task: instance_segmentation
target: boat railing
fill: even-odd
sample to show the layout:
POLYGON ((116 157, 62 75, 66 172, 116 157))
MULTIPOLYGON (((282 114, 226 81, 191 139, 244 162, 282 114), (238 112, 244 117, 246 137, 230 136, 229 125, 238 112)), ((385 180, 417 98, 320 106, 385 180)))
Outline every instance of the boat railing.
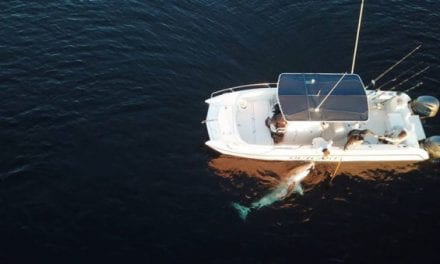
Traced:
POLYGON ((211 94, 211 98, 226 93, 230 92, 234 92, 242 90, 252 89, 267 88, 275 88, 277 87, 277 83, 259 83, 257 84, 252 84, 237 86, 216 91, 211 94))

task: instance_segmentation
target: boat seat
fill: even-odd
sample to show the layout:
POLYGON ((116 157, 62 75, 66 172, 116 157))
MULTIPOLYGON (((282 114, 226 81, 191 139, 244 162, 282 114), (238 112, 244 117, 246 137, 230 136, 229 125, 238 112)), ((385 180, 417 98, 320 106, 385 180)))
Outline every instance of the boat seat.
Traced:
POLYGON ((399 113, 388 113, 387 116, 386 126, 388 134, 394 130, 402 130, 405 126, 405 122, 401 114, 399 113))
POLYGON ((263 145, 268 144, 272 144, 272 140, 270 136, 270 132, 265 123, 265 119, 269 116, 271 112, 271 108, 268 101, 262 100, 246 100, 242 99, 239 103, 236 119, 237 124, 237 128, 240 136, 245 142, 252 144, 259 144, 263 145))

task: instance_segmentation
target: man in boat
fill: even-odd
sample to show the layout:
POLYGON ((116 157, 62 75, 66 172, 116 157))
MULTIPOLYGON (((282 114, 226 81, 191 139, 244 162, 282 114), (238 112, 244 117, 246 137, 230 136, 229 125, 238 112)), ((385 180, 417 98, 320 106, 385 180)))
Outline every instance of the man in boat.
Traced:
POLYGON ((390 133, 379 137, 379 142, 381 142, 387 144, 392 144, 396 145, 400 144, 408 138, 408 132, 405 130, 407 129, 402 129, 398 134, 397 132, 399 131, 393 131, 390 133))
POLYGON ((267 117, 265 121, 266 126, 270 129, 271 136, 275 144, 280 143, 283 139, 286 129, 287 122, 283 117, 278 104, 274 104, 273 116, 271 117, 267 117))
POLYGON ((321 150, 321 151, 323 155, 322 159, 327 159, 330 155, 331 154, 330 150, 331 146, 332 148, 333 140, 326 141, 324 138, 320 137, 317 137, 312 140, 312 145, 313 147, 318 149, 321 150))
POLYGON ((344 150, 347 150, 348 148, 360 145, 364 142, 364 138, 369 135, 370 135, 377 138, 378 137, 375 133, 368 129, 361 130, 356 129, 349 131, 349 133, 347 135, 347 141, 344 146, 344 150))

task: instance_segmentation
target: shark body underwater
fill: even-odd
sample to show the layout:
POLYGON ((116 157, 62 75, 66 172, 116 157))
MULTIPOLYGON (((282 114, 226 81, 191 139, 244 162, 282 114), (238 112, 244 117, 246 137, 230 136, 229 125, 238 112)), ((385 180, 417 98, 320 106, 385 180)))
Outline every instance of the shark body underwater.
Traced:
POLYGON ((314 166, 314 162, 310 162, 290 170, 285 179, 279 182, 279 184, 269 193, 257 201, 252 203, 250 206, 245 206, 238 203, 232 203, 232 205, 238 212, 241 219, 245 220, 252 209, 259 209, 270 205, 276 202, 284 199, 290 196, 294 192, 298 193, 303 196, 303 190, 301 185, 301 181, 310 174, 310 172, 314 166))

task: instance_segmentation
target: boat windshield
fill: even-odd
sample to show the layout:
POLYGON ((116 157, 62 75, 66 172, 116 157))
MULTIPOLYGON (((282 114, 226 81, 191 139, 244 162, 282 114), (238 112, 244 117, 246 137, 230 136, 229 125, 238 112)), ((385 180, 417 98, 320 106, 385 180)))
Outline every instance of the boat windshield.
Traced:
POLYGON ((288 73, 284 73, 279 76, 278 85, 278 94, 281 110, 284 116, 287 121, 364 121, 368 120, 368 105, 367 98, 364 86, 359 76, 355 74, 342 74, 338 73, 332 74, 288 73))

